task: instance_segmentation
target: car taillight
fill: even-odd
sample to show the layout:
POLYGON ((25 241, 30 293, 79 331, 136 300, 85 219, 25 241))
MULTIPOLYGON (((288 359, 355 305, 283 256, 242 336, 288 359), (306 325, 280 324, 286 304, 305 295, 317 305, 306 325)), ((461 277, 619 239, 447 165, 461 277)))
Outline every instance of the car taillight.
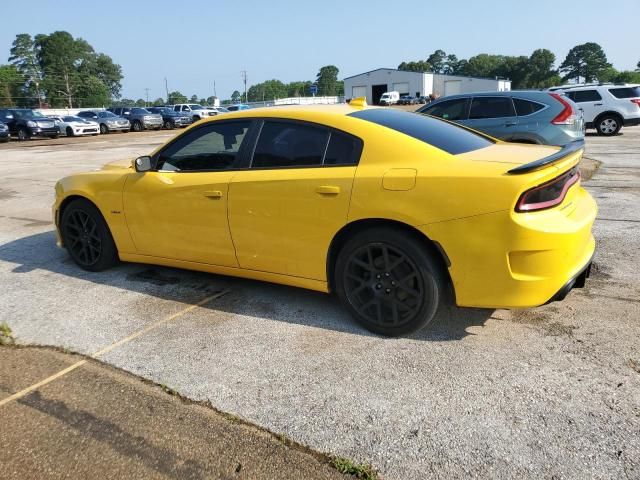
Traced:
POLYGON ((640 107, 640 99, 631 99, 631 102, 634 103, 639 107, 640 107))
POLYGON ((577 166, 564 174, 546 183, 533 188, 523 193, 517 203, 516 208, 516 212, 528 212, 547 209, 554 207, 562 203, 570 187, 577 183, 580 178, 580 172, 577 166))
POLYGON ((572 125, 576 120, 576 116, 574 111, 572 107, 561 95, 554 93, 550 93, 551 96, 562 104, 563 109, 551 122, 552 124, 559 125, 572 125))

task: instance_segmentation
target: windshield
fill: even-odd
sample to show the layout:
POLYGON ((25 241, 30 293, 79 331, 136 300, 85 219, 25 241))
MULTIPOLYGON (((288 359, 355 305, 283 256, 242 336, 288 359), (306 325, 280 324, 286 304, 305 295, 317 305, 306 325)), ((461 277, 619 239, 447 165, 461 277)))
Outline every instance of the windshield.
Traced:
POLYGON ((21 119, 47 119, 49 118, 39 112, 31 110, 23 109, 25 110, 15 110, 14 113, 16 118, 21 119))
POLYGON ((203 109, 205 108, 198 104, 189 104, 189 107, 193 110, 198 110, 203 109))
POLYGON ((152 112, 150 112, 144 108, 133 108, 131 111, 132 114, 149 114, 152 112))
POLYGON ((392 109, 374 108, 351 113, 349 116, 380 125, 394 130, 417 139, 453 155, 464 153, 487 147, 495 143, 486 137, 440 119, 421 114, 392 109))
POLYGON ((118 116, 112 113, 113 112, 104 111, 98 113, 98 117, 103 118, 116 117, 118 116))

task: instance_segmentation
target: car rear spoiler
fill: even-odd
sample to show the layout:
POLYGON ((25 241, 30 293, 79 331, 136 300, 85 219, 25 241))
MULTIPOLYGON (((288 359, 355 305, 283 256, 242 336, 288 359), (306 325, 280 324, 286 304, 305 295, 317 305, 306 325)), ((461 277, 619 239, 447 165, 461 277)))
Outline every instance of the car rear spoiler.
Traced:
POLYGON ((551 155, 535 161, 519 166, 508 171, 507 174, 521 174, 526 173, 540 169, 548 165, 559 161, 574 153, 584 149, 585 144, 584 140, 578 140, 564 146, 562 149, 551 155))

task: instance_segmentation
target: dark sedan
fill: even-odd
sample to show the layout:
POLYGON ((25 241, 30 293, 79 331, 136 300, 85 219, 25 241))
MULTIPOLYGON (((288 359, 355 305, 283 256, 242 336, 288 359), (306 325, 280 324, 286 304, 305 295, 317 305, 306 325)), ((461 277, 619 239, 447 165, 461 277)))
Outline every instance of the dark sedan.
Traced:
POLYGON ((0 121, 0 142, 8 142, 10 137, 9 130, 8 126, 4 123, 0 121))

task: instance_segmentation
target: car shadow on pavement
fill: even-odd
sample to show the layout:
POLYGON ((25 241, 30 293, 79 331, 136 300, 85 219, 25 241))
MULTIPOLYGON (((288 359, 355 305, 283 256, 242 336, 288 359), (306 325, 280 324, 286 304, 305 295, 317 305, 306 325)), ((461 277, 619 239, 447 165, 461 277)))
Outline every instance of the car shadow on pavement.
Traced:
MULTIPOLYGON (((9 271, 16 274, 26 274, 40 269, 69 277, 74 279, 150 295, 164 300, 193 304, 217 292, 228 290, 228 294, 203 307, 235 315, 248 316, 292 323, 363 336, 376 336, 356 324, 334 296, 292 287, 206 273, 143 264, 123 263, 112 269, 102 272, 88 272, 77 267, 64 250, 56 248, 54 232, 50 231, 25 237, 0 245, 0 261, 16 265, 9 271)), ((408 337, 413 340, 434 341, 446 341, 459 340, 471 334, 468 327, 481 326, 491 317, 493 310, 453 307, 439 314, 427 328, 408 337)))

